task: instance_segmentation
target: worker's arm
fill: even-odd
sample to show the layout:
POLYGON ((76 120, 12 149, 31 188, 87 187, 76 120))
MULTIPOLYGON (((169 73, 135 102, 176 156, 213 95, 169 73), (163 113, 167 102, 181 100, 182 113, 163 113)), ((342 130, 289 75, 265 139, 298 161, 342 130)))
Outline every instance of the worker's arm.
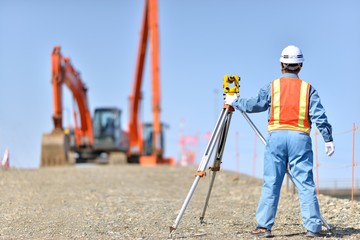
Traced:
POLYGON ((232 104, 233 107, 238 110, 249 113, 253 113, 266 111, 269 107, 270 99, 270 84, 269 84, 262 88, 261 88, 257 96, 252 98, 246 99, 244 98, 240 98, 234 101, 232 104))
POLYGON ((332 126, 328 122, 325 110, 321 103, 320 98, 317 91, 311 85, 310 89, 309 106, 309 115, 311 123, 315 123, 315 124, 323 137, 324 141, 327 142, 331 142, 333 141, 332 132, 332 126))

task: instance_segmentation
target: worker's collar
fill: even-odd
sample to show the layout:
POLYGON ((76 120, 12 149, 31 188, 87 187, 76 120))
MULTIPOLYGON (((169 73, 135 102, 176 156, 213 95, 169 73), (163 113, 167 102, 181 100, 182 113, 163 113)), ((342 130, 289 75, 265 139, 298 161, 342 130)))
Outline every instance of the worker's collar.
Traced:
POLYGON ((283 73, 282 77, 293 78, 299 78, 297 74, 293 73, 283 73))

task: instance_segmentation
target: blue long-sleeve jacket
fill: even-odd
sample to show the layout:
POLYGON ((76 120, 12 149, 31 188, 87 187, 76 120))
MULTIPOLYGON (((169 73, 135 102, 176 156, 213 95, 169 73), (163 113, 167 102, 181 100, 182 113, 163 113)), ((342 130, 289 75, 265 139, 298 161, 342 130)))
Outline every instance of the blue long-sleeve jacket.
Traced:
MULTIPOLYGON (((315 123, 318 129, 322 135, 325 142, 333 141, 332 132, 332 126, 328 122, 324 107, 322 105, 318 93, 314 87, 310 85, 309 104, 309 118, 310 124, 315 123)), ((262 112, 268 110, 269 116, 270 118, 271 98, 271 82, 265 86, 266 87, 261 88, 257 96, 257 97, 247 99, 243 98, 238 99, 234 101, 233 106, 238 110, 250 113, 262 112)), ((285 73, 282 77, 286 77, 299 78, 296 74, 289 73, 285 73)))

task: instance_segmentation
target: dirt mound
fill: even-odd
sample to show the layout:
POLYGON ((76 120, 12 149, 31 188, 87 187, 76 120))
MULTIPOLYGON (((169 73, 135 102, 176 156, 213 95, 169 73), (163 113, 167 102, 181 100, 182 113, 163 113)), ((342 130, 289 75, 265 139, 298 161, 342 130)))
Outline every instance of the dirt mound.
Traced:
MULTIPOLYGON (((167 239, 169 235, 169 227, 172 226, 194 179, 194 175, 197 167, 172 167, 168 166, 150 167, 142 167, 135 165, 120 165, 114 166, 59 167, 30 170, 22 170, 12 169, 0 172, 0 213, 1 219, 0 238, 5 239, 167 239)), ((203 207, 210 178, 209 176, 201 179, 178 227, 170 237, 174 239, 249 239, 253 237, 249 233, 255 226, 255 213, 261 189, 261 181, 244 175, 226 171, 220 171, 216 178, 206 215, 204 224, 200 224, 199 217, 203 207)), ((360 203, 356 201, 352 207, 351 202, 320 195, 319 197, 322 215, 328 223, 337 227, 337 237, 347 239, 360 239, 360 203)), ((276 221, 272 231, 276 239, 303 239, 303 230, 297 195, 287 192, 283 189, 276 221)))

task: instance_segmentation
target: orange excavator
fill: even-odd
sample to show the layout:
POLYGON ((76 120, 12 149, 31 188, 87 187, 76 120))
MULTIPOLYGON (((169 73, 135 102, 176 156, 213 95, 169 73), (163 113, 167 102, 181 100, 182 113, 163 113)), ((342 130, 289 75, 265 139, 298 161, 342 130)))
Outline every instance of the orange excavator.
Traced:
POLYGON ((160 118, 160 88, 159 65, 159 40, 157 11, 157 0, 145 0, 145 7, 142 24, 135 74, 132 91, 130 98, 129 142, 128 161, 132 163, 139 163, 142 165, 175 164, 175 160, 172 158, 164 158, 164 136, 163 131, 166 125, 161 123, 160 118), (139 117, 139 113, 141 97, 141 88, 143 76, 143 72, 146 52, 148 39, 150 39, 151 47, 151 67, 152 103, 153 123, 140 123, 139 117))
POLYGON ((55 46, 52 53, 52 75, 53 103, 54 109, 53 120, 54 128, 52 132, 43 134, 42 138, 41 159, 41 166, 62 165, 73 164, 79 162, 89 162, 93 161, 98 162, 122 163, 127 161, 128 141, 128 134, 123 131, 121 127, 121 110, 115 107, 107 107, 95 109, 94 118, 91 118, 89 106, 87 99, 87 89, 80 77, 79 73, 75 70, 71 63, 69 58, 62 56, 59 46, 55 46), (73 116, 75 121, 74 128, 70 130, 63 128, 62 119, 63 119, 62 94, 63 85, 66 85, 70 90, 77 105, 77 110, 74 110, 73 116), (78 122, 78 116, 80 121, 78 122))

